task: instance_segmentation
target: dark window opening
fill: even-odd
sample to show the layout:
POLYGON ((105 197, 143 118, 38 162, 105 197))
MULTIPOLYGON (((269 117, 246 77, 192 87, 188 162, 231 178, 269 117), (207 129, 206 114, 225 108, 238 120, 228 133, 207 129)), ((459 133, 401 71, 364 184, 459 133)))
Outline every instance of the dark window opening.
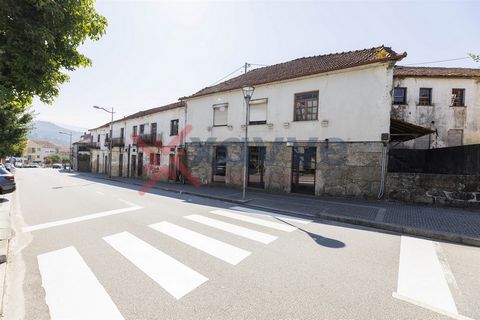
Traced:
POLYGON ((394 104, 406 104, 407 100, 407 88, 405 87, 397 87, 395 88, 394 89, 394 104))
POLYGON ((178 134, 178 132, 179 120, 177 119, 173 119, 175 120, 171 120, 170 127, 170 135, 173 136, 178 134))
POLYGON ((419 105, 427 106, 431 106, 432 104, 432 88, 420 88, 419 95, 419 105))
POLYGON ((453 89, 452 90, 452 102, 451 106, 465 106, 465 89, 461 89, 455 88, 453 89))

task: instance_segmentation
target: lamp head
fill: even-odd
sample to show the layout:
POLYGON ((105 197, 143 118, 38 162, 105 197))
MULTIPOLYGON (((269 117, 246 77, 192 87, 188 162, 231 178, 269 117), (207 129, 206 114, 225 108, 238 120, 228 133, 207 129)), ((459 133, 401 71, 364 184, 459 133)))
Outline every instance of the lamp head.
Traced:
POLYGON ((255 89, 253 86, 245 86, 242 88, 243 94, 245 99, 250 99, 252 96, 255 89))

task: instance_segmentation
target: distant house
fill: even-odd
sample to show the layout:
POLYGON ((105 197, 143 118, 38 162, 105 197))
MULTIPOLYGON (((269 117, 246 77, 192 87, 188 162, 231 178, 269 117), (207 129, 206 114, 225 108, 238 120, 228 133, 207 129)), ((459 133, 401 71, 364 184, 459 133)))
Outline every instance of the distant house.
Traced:
POLYGON ((436 134, 429 135, 404 143, 402 147, 421 149, 438 148, 480 143, 480 69, 460 68, 416 67, 409 67, 397 66, 394 70, 394 86, 392 112, 393 118, 409 122, 435 130, 436 134))
MULTIPOLYGON (((55 154, 59 154, 62 148, 62 147, 54 144, 47 141, 37 140, 28 140, 27 142, 26 157, 28 162, 32 162, 43 163, 45 157, 51 155, 55 154)), ((68 147, 67 152, 68 154, 68 147)))

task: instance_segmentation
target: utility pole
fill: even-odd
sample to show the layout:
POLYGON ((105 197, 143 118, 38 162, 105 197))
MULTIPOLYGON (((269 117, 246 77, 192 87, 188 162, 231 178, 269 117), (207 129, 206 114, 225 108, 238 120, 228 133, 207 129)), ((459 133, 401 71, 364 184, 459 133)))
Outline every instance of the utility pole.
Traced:
POLYGON ((251 65, 249 63, 245 62, 244 69, 244 73, 247 73, 248 71, 248 69, 251 65))

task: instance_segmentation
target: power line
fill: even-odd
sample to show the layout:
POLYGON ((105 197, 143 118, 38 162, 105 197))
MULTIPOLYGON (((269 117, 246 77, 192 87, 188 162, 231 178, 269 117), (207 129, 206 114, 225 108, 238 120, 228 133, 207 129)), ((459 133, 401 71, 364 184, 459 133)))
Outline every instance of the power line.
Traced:
POLYGON ((468 59, 472 59, 469 57, 463 57, 459 58, 450 59, 434 61, 422 62, 418 63, 404 64, 405 66, 409 66, 425 64, 431 64, 444 62, 455 61, 468 59))
POLYGON ((245 68, 244 67, 244 65, 241 66, 233 71, 227 75, 218 80, 210 85, 211 86, 212 86, 220 82, 229 77, 241 69, 245 68))

